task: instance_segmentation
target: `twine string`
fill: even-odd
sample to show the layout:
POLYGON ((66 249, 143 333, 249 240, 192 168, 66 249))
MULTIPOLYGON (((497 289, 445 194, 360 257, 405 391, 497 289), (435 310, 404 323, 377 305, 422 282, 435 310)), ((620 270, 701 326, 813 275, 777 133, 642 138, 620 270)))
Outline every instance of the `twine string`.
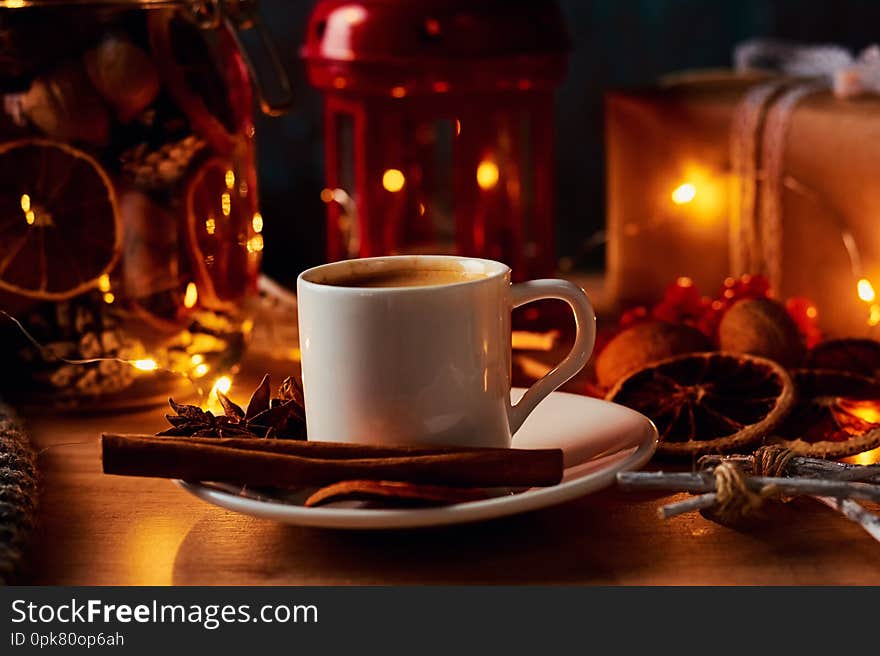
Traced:
POLYGON ((763 486, 757 492, 749 487, 747 480, 751 475, 765 477, 778 478, 788 475, 787 469, 796 453, 787 448, 776 445, 770 445, 759 448, 755 453, 753 460, 753 473, 749 474, 733 462, 723 461, 714 468, 716 504, 710 511, 722 523, 733 523, 739 520, 757 515, 767 499, 780 497, 779 487, 772 484, 763 486))
POLYGON ((766 274, 772 287, 777 290, 782 288, 783 215, 784 160, 788 131, 794 110, 804 98, 826 88, 822 83, 805 83, 786 90, 777 100, 769 110, 766 117, 762 145, 761 163, 764 176, 759 192, 760 238, 762 249, 762 258, 766 274))
POLYGON ((789 474, 787 469, 792 460, 797 454, 788 448, 777 445, 767 445, 756 450, 754 454, 753 474, 756 476, 773 477, 783 477, 789 474))
MULTIPOLYGON (((880 93, 880 47, 874 44, 856 55, 835 45, 801 45, 782 41, 755 39, 738 44, 734 51, 734 64, 737 72, 744 73, 756 70, 775 73, 784 77, 759 83, 748 90, 735 110, 730 133, 730 155, 736 188, 731 205, 730 269, 732 273, 765 273, 774 289, 781 289, 783 274, 783 192, 788 180, 783 168, 788 131, 794 111, 804 98, 827 89, 840 99, 868 93, 880 93)), ((844 224, 844 242, 854 271, 860 269, 860 259, 844 224)))
POLYGON ((748 487, 746 474, 734 464, 729 462, 722 462, 714 470, 716 489, 716 504, 710 512, 722 523, 733 523, 738 520, 754 516, 760 511, 765 499, 777 494, 778 490, 774 485, 763 486, 757 493, 748 487))
POLYGON ((756 216, 759 170, 760 135, 765 115, 771 103, 788 82, 775 80, 757 84, 749 88, 735 109, 732 121, 730 139, 730 155, 734 186, 731 205, 730 236, 730 269, 733 274, 754 273, 760 272, 759 230, 756 216))

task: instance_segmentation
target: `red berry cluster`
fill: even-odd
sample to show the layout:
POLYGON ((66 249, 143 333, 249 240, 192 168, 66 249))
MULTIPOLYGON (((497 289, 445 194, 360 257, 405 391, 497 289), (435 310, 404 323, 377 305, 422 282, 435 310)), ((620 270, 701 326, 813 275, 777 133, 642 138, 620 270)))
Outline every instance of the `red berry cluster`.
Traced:
POLYGON ((800 331, 804 337, 807 348, 811 348, 817 344, 822 340, 822 334, 818 324, 818 311, 815 305, 808 298, 802 297, 791 297, 786 300, 785 305, 788 312, 797 325, 800 331))
MULTIPOLYGON (((737 278, 727 277, 715 298, 701 296, 696 286, 690 278, 680 277, 668 286, 661 301, 651 308, 644 306, 635 307, 624 312, 620 320, 621 328, 648 321, 657 320, 694 326, 714 341, 717 335, 718 326, 726 310, 736 302, 745 299, 773 297, 769 282, 764 275, 746 275, 737 278)), ((817 324, 817 309, 809 300, 801 297, 793 297, 786 302, 786 308, 804 336, 809 347, 818 342, 821 336, 817 324)))

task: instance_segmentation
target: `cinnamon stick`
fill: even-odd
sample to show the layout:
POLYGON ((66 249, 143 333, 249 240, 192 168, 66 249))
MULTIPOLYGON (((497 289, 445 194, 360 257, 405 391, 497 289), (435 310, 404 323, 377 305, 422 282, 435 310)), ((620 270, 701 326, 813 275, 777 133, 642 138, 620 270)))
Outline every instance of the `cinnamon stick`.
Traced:
POLYGON ((183 438, 134 435, 104 434, 102 438, 103 470, 109 474, 228 482, 254 486, 283 487, 321 486, 352 479, 401 481, 415 483, 469 487, 517 487, 554 485, 561 480, 563 469, 562 451, 558 449, 523 450, 519 449, 427 449, 400 447, 372 447, 278 440, 222 438, 183 438))
POLYGON ((395 481, 356 480, 354 481, 343 481, 321 488, 310 495, 303 504, 307 507, 313 507, 349 500, 378 502, 388 506, 433 505, 448 505, 485 499, 491 496, 486 490, 478 488, 468 488, 419 484, 395 481))
POLYGON ((482 447, 379 445, 303 440, 243 437, 228 437, 224 438, 208 437, 161 436, 130 434, 105 434, 113 435, 122 439, 137 438, 148 438, 157 440, 193 443, 238 449, 262 451, 313 458, 348 459, 395 457, 477 452, 484 453, 495 451, 508 453, 511 449, 494 449, 482 447))

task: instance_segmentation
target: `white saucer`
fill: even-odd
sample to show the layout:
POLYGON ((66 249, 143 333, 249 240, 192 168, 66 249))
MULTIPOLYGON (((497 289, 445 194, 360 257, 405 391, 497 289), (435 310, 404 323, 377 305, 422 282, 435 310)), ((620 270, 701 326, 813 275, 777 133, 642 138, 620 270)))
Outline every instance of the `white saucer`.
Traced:
MULTIPOLYGON (((551 487, 530 489, 524 492, 443 507, 411 509, 383 509, 351 507, 324 507, 308 508, 302 505, 306 493, 281 500, 261 496, 251 497, 227 486, 176 481, 181 487, 204 501, 236 512, 289 524, 331 528, 360 529, 396 529, 445 525, 477 521, 529 511, 564 502, 599 490, 612 483, 617 472, 639 468, 651 458, 657 446, 657 430, 649 419, 628 408, 597 399, 568 393, 554 392, 545 399, 529 417, 515 436, 513 446, 521 448, 563 448, 565 469, 563 482, 551 487)), ((516 400, 525 390, 515 388, 511 394, 516 400)))

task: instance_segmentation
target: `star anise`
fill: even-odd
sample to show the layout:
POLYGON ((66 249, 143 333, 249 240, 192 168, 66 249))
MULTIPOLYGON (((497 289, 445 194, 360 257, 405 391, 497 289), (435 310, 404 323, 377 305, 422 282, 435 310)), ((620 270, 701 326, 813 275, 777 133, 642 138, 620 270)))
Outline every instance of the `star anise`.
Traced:
POLYGON ((165 436, 275 438, 284 439, 305 439, 305 415, 302 391, 297 381, 289 376, 282 384, 277 397, 271 397, 270 378, 267 373, 252 396, 245 410, 218 391, 218 398, 224 410, 224 415, 216 416, 211 412, 192 405, 179 404, 169 399, 170 404, 177 414, 165 416, 172 427, 157 434, 165 436))

